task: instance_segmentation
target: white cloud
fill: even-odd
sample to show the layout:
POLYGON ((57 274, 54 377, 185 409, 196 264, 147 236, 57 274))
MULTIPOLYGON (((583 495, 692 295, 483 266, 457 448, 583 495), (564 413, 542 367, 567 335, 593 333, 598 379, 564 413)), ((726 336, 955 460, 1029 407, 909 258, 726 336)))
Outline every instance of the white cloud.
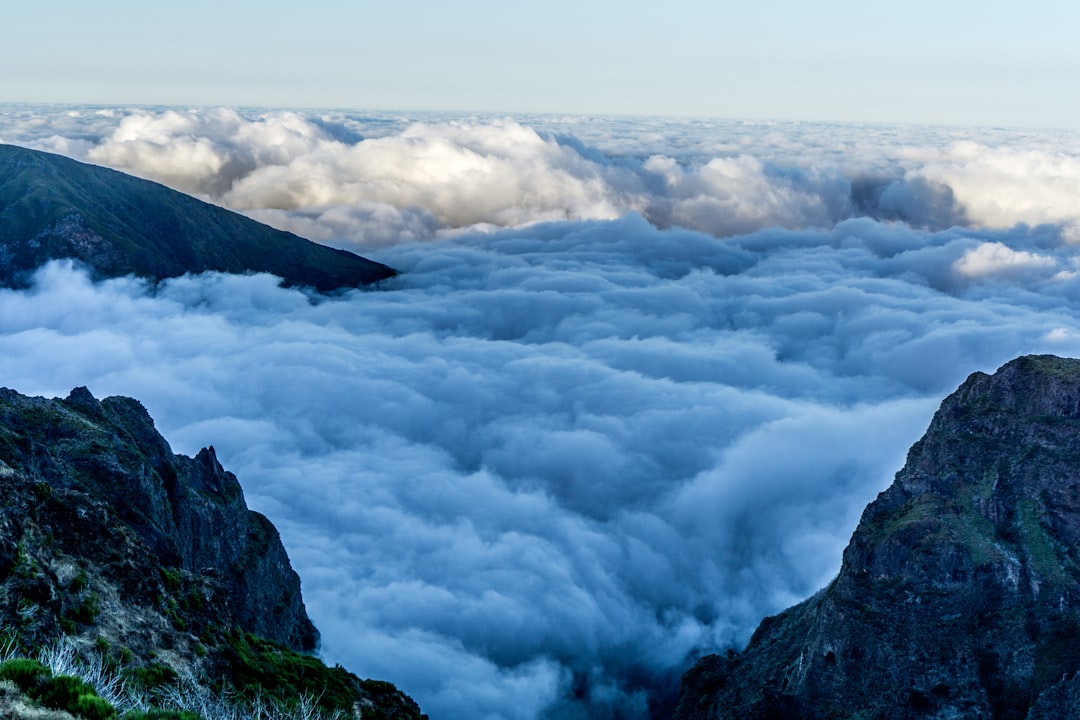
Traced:
POLYGON ((644 164, 644 170, 662 175, 665 183, 664 193, 653 199, 649 217, 663 225, 677 225, 723 235, 747 232, 775 225, 787 227, 826 227, 836 221, 829 200, 843 198, 847 192, 847 184, 842 177, 813 178, 800 174, 788 174, 766 166, 758 159, 746 156, 713 159, 700 167, 688 172, 673 159, 655 155, 644 164))
POLYGON ((1034 273, 1044 275, 1058 267, 1058 263, 1053 258, 1027 251, 1016 251, 1001 242, 986 242, 966 251, 954 266, 960 274, 974 279, 993 277, 1020 277, 1034 273))
POLYGON ((274 113, 249 120, 233 110, 216 109, 204 112, 167 110, 160 113, 137 111, 124 115, 114 130, 101 142, 87 151, 87 159, 98 164, 106 165, 167 184, 185 192, 217 199, 239 180, 262 166, 284 164, 334 142, 314 123, 293 113, 274 113))
POLYGON ((1001 147, 973 141, 957 142, 919 170, 921 175, 950 186, 974 223, 985 227, 1006 228, 1021 223, 1033 225, 1043 223, 1075 223, 1080 217, 1075 198, 1080 192, 1080 158, 1075 138, 1035 137, 1021 145, 1001 147))
POLYGON ((556 220, 611 219, 636 210, 660 226, 679 225, 723 236, 771 227, 828 227, 859 214, 936 229, 959 225, 1004 229, 1020 223, 1076 224, 1080 217, 1073 200, 1080 189, 1080 137, 1066 132, 1036 134, 1017 131, 812 124, 642 120, 624 123, 583 118, 533 118, 526 124, 503 118, 452 119, 441 116, 367 116, 346 113, 240 112, 233 110, 87 110, 13 107, 0 114, 0 140, 49 149, 151 178, 207 199, 259 215, 337 244, 386 245, 398 227, 404 240, 436 237, 439 230, 485 225, 510 226, 556 220))

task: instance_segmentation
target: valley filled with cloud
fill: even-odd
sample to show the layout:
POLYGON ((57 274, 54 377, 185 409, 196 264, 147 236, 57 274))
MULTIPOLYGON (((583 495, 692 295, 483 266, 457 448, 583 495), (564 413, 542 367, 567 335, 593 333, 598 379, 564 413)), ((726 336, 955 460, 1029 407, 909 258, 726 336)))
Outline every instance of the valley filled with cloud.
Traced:
POLYGON ((224 466, 238 475, 250 504, 274 520, 298 572, 326 660, 401 686, 434 718, 640 718, 673 702, 681 672, 702 654, 744 644, 760 620, 812 594, 832 578, 863 507, 888 485, 940 401, 972 371, 991 371, 1017 354, 1080 354, 1080 134, 1054 131, 541 116, 501 117, 326 112, 0 106, 0 141, 53 151, 151 179, 317 241, 363 254, 401 271, 378 286, 330 297, 280 287, 272 276, 201 275, 150 285, 133 277, 96 283, 71 263, 50 263, 27 290, 0 290, 0 378, 20 393, 64 396, 73 386, 139 398, 178 453, 213 444, 224 466))

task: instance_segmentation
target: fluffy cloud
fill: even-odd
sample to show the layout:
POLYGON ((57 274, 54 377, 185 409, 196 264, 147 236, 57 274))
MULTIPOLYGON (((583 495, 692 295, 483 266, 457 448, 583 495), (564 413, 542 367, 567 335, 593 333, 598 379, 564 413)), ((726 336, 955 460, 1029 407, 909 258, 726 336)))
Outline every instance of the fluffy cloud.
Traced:
POLYGON ((1057 267, 1057 263, 1053 258, 1031 252, 1012 249, 1000 242, 988 242, 966 251, 954 266, 960 274, 972 278, 1003 277, 1019 277, 1042 274, 1057 267))
POLYGON ((1048 137, 1032 136, 1024 145, 1000 147, 970 140, 957 142, 919 170, 920 174, 952 188, 974 222, 984 226, 1002 228, 1021 223, 1076 223, 1080 218, 1075 199, 1080 191, 1080 156, 1076 152, 1075 139, 1055 137, 1047 132, 1048 137))
POLYGON ((333 243, 380 246, 372 256, 403 271, 386 287, 329 300, 278 287, 274 277, 210 275, 177 279, 153 288, 130 278, 95 284, 64 262, 47 266, 26 291, 0 290, 0 371, 7 386, 53 396, 85 383, 96 395, 123 394, 141 398, 178 452, 213 444, 225 465, 239 475, 250 503, 274 519, 298 570, 329 661, 400 684, 435 718, 641 717, 670 703, 681 671, 699 654, 744 642, 760 618, 810 594, 830 578, 863 506, 888 483, 941 398, 973 370, 990 370, 1021 352, 1080 353, 1076 248, 1062 227, 951 228, 962 202, 910 168, 951 151, 927 149, 926 138, 812 128, 785 142, 782 130, 736 130, 694 147, 670 125, 466 123, 238 113, 142 111, 59 119, 49 128, 18 114, 0 134, 86 154, 95 152, 173 177, 217 201, 280 191, 296 197, 251 211, 333 243), (856 193, 828 147, 839 147, 866 179, 856 193))
POLYGON ((0 114, 0 139, 51 150, 141 175, 334 245, 369 247, 443 236, 448 231, 565 220, 612 219, 637 211, 659 227, 679 226, 725 236, 777 226, 790 228, 827 227, 860 215, 939 231, 955 225, 1002 229, 1021 224, 1053 223, 1070 228, 1080 222, 1074 199, 1080 188, 1080 142, 1071 134, 988 130, 971 133, 948 129, 738 122, 610 121, 582 118, 533 118, 526 124, 503 118, 375 117, 343 113, 241 112, 234 110, 95 110, 10 107, 0 114))
POLYGON ((849 187, 842 177, 832 176, 820 179, 768 167, 754 157, 715 158, 700 167, 688 172, 672 158, 658 155, 650 158, 644 165, 645 170, 661 175, 664 180, 663 192, 654 197, 649 214, 652 220, 662 226, 676 225, 703 230, 718 235, 737 234, 775 225, 787 227, 824 227, 832 224, 837 216, 847 210, 846 195, 849 187))

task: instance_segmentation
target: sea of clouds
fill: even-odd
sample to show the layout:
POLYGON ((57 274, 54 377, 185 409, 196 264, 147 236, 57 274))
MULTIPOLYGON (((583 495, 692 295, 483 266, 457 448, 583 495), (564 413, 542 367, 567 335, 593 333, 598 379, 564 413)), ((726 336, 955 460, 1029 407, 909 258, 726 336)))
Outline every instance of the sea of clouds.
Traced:
POLYGON ((243 484, 249 503, 275 521, 296 567, 328 661, 399 685, 439 719, 639 718, 671 707, 682 671, 700 654, 743 644, 761 618, 812 594, 832 578, 864 505, 888 484, 940 401, 969 374, 1026 353, 1080 354, 1080 135, 1069 132, 546 116, 506 118, 328 112, 0 106, 0 140, 65 154, 143 176, 331 245, 352 249, 401 270, 390 282, 330 299, 279 286, 273 276, 206 275, 176 279, 154 289, 133 278, 94 283, 70 262, 45 266, 27 291, 0 290, 0 383, 25 393, 62 396, 75 386, 140 398, 176 451, 190 454, 210 443, 243 484))

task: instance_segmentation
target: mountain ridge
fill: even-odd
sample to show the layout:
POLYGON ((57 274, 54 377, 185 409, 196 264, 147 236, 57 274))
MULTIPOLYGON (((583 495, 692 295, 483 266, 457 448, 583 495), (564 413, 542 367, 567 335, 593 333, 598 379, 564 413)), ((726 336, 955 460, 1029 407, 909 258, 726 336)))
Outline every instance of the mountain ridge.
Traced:
POLYGON ((148 692, 158 692, 160 682, 190 677, 219 692, 249 699, 265 698, 287 704, 303 694, 318 699, 325 711, 342 711, 351 717, 422 720, 416 703, 388 683, 361 679, 341 668, 328 668, 313 656, 319 636, 304 607, 300 584, 272 522, 247 507, 238 479, 220 465, 211 446, 192 457, 174 454, 139 401, 122 397, 96 398, 81 386, 60 400, 26 396, 0 388, 0 549, 0 649, 32 654, 61 640, 97 656, 111 669, 148 692))
POLYGON ((893 484, 868 505, 846 549, 838 578, 808 600, 763 621, 743 651, 704 657, 685 676, 675 720, 868 718, 992 718, 996 720, 1041 720, 1080 716, 1080 476, 1080 361, 1049 356, 1025 356, 1009 362, 992 375, 976 372, 943 402, 923 437, 913 445, 893 484))
POLYGON ((190 273, 213 271, 232 273, 267 272, 281 277, 286 285, 309 286, 324 292, 367 285, 397 274, 392 268, 349 252, 324 246, 170 189, 161 184, 58 155, 0 143, 0 285, 26 287, 33 272, 50 259, 73 258, 88 267, 97 277, 114 277, 132 274, 155 281, 190 273))

